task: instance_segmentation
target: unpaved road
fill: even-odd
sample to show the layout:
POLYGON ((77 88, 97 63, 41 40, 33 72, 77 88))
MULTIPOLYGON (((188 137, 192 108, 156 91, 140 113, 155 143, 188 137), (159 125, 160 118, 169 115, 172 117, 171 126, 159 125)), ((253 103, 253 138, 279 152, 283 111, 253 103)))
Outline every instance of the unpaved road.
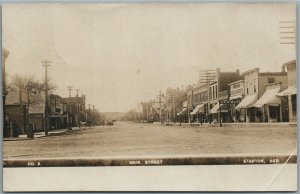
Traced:
POLYGON ((263 127, 225 127, 221 128, 217 127, 193 127, 187 126, 183 127, 177 126, 169 126, 154 124, 116 122, 114 126, 100 126, 83 130, 73 131, 57 136, 52 136, 30 140, 8 141, 3 141, 3 157, 11 159, 28 158, 84 158, 88 157, 103 158, 154 157, 210 156, 235 155, 245 155, 296 154, 296 127, 269 126, 263 127))

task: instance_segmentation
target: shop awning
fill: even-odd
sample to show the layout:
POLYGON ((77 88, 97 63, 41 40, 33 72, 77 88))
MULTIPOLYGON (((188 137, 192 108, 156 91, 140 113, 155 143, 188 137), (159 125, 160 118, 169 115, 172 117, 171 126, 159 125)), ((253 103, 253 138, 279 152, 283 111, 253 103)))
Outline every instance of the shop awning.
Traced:
POLYGON ((290 86, 285 90, 279 93, 277 93, 277 96, 285 96, 297 94, 297 88, 294 84, 293 86, 290 86))
POLYGON ((230 96, 229 100, 233 100, 241 98, 243 98, 242 94, 239 95, 231 96, 230 96))
MULTIPOLYGON (((211 114, 219 113, 219 107, 220 109, 219 101, 210 111, 211 114)), ((228 112, 228 105, 224 104, 221 104, 221 112, 228 112)))
POLYGON ((199 113, 203 113, 204 111, 204 104, 199 104, 201 105, 197 105, 195 109, 189 114, 193 115, 199 113))
POLYGON ((272 89, 267 89, 263 95, 261 97, 254 105, 254 107, 260 108, 261 107, 265 105, 278 106, 280 103, 281 105, 281 99, 277 96, 276 96, 280 89, 281 88, 270 88, 272 89))
POLYGON ((179 112, 178 111, 177 116, 183 115, 181 114, 186 114, 187 110, 187 108, 183 108, 182 111, 179 112))
POLYGON ((245 97, 235 108, 235 109, 246 108, 252 107, 252 106, 258 99, 258 98, 257 94, 252 94, 254 95, 249 95, 245 96, 245 97))

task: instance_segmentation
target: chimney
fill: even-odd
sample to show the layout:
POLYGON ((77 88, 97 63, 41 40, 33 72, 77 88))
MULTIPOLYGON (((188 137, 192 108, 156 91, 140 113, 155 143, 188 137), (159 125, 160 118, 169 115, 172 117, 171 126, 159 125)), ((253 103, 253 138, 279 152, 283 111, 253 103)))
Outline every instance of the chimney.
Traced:
POLYGON ((236 69, 236 72, 239 76, 240 74, 240 70, 238 69, 236 69))
POLYGON ((281 67, 281 72, 285 72, 285 66, 283 64, 281 67))

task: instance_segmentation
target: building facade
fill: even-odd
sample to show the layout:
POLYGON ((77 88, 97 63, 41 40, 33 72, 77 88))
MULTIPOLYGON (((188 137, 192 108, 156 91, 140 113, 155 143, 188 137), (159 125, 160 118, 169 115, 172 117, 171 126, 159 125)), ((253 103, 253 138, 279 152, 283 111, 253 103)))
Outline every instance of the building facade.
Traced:
POLYGON ((80 98, 78 95, 75 97, 62 98, 63 103, 66 105, 66 109, 63 108, 59 109, 67 112, 63 113, 68 116, 66 116, 67 124, 65 124, 69 127, 80 127, 81 123, 81 122, 85 122, 90 118, 87 118, 86 105, 85 100, 86 100, 84 95, 83 94, 80 98))
POLYGON ((281 97, 282 103, 283 117, 283 121, 296 122, 297 120, 297 77, 296 64, 296 60, 293 60, 283 64, 282 68, 285 68, 287 72, 288 85, 287 89, 279 93, 278 96, 281 97))
MULTIPOLYGON (((267 85, 274 85, 274 83, 277 87, 279 83, 281 89, 287 86, 287 74, 283 68, 281 72, 259 72, 259 68, 255 68, 242 73, 244 80, 244 91, 245 97, 236 107, 240 113, 240 116, 243 117, 245 122, 266 122, 271 120, 266 115, 279 115, 280 110, 275 108, 269 107, 269 108, 264 105, 262 107, 258 107, 258 105, 254 106, 255 103, 263 96, 266 91, 266 89, 272 87, 267 85), (272 114, 268 114, 269 110, 271 110, 272 114)), ((269 91, 264 95, 272 95, 269 91)), ((272 96, 276 95, 273 90, 272 96)))
POLYGON ((9 121, 6 114, 6 108, 5 104, 7 92, 6 85, 6 61, 9 54, 9 51, 4 48, 2 48, 2 89, 3 89, 2 93, 3 105, 2 103, 3 111, 3 137, 8 137, 10 136, 9 123, 8 123, 9 121))
POLYGON ((9 130, 6 135, 8 137, 12 136, 14 130, 16 131, 17 128, 18 134, 22 134, 26 133, 27 129, 28 122, 27 105, 28 96, 26 90, 19 88, 10 88, 7 92, 5 104, 6 117, 9 130))

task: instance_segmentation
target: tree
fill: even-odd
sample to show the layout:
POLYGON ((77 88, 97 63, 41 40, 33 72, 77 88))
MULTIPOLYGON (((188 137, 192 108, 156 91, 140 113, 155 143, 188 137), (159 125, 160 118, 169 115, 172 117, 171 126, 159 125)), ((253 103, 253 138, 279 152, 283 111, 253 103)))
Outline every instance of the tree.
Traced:
MULTIPOLYGON (((25 89, 28 95, 27 103, 27 107, 38 105, 44 103, 44 99, 43 94, 45 91, 45 86, 44 82, 38 80, 32 75, 26 75, 14 74, 11 78, 11 83, 10 81, 9 87, 14 88, 20 88, 25 89)), ((50 82, 48 82, 48 89, 49 93, 50 93, 56 90, 56 86, 50 82)))

